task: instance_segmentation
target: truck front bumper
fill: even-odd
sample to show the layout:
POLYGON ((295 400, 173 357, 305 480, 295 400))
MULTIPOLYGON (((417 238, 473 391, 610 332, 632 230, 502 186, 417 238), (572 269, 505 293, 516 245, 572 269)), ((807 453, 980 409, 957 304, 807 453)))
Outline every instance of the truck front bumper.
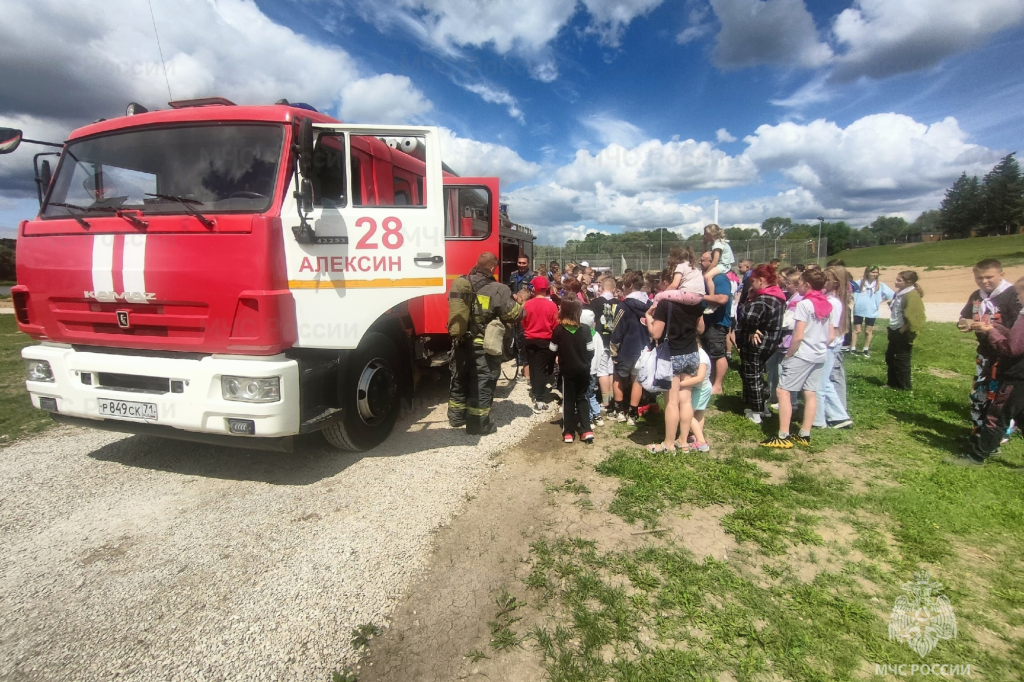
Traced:
POLYGON ((27 360, 46 361, 50 365, 53 382, 30 380, 25 382, 34 406, 67 417, 94 421, 97 428, 212 442, 219 440, 188 435, 222 436, 244 447, 244 441, 282 438, 298 434, 300 427, 299 372, 297 362, 282 355, 264 357, 215 355, 191 358, 80 351, 67 345, 45 344, 23 348, 22 357, 27 360), (258 379, 280 378, 280 399, 274 402, 258 403, 227 400, 222 395, 221 376, 235 376, 258 379), (111 401, 128 412, 145 412, 145 416, 111 416, 111 401), (239 422, 245 429, 239 434, 239 422), (175 430, 186 432, 176 436, 175 430))

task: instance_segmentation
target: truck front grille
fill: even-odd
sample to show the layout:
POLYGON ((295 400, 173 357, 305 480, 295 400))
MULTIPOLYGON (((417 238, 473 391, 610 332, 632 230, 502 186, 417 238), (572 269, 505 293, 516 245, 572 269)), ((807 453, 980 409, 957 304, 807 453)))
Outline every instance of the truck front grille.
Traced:
POLYGON ((155 377, 99 372, 97 374, 99 386, 108 389, 136 393, 163 394, 170 392, 170 378, 155 377))

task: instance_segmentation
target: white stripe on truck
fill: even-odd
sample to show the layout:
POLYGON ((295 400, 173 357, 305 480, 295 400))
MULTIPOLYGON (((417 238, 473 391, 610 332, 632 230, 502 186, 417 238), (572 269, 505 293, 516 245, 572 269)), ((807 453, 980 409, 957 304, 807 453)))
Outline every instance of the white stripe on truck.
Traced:
POLYGON ((146 234, 129 234, 124 237, 123 262, 123 292, 146 292, 145 275, 146 234))
POLYGON ((114 292, 113 279, 113 265, 114 235, 95 235, 93 239, 92 268, 93 292, 114 292))

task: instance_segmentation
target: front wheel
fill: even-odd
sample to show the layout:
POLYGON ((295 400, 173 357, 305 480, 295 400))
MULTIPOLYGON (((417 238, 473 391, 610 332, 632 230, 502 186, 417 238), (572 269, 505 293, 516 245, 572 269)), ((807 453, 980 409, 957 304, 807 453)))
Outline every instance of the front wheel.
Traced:
POLYGON ((377 446, 389 436, 399 413, 400 403, 398 388, 399 353, 395 343, 388 336, 378 333, 370 333, 363 338, 358 348, 349 356, 339 389, 344 418, 323 429, 322 433, 327 441, 336 448, 352 451, 365 451, 377 446))

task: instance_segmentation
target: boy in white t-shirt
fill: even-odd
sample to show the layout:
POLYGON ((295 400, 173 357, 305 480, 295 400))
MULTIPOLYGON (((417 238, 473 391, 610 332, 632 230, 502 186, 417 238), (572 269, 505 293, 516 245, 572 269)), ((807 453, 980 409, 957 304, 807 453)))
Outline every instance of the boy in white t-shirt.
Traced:
POLYGON ((835 340, 835 329, 830 323, 832 307, 822 291, 826 283, 826 274, 818 269, 802 273, 797 290, 804 298, 797 305, 794 311, 794 331, 791 344, 781 365, 777 394, 779 402, 779 435, 761 441, 760 446, 781 449, 791 449, 795 444, 810 446, 810 431, 815 417, 817 402, 817 391, 821 383, 822 371, 826 358, 828 345, 835 340), (803 390, 804 396, 804 410, 799 434, 790 435, 793 408, 790 393, 803 390))

